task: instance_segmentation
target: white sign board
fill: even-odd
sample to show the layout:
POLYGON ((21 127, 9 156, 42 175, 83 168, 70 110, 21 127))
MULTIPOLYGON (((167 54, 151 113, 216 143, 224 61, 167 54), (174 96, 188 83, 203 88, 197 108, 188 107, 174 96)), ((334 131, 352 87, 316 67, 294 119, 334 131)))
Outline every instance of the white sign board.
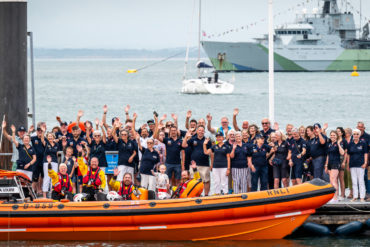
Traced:
POLYGON ((0 194, 9 193, 19 193, 19 191, 18 187, 0 187, 0 194))

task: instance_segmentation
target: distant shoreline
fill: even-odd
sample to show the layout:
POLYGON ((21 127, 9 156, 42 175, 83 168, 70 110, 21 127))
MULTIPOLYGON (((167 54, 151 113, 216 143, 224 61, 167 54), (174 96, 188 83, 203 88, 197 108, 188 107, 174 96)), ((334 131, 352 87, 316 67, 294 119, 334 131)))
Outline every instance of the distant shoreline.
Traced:
MULTIPOLYGON (((158 59, 165 58, 179 54, 172 59, 179 59, 183 60, 185 57, 186 50, 185 46, 180 48, 162 49, 157 50, 135 49, 59 49, 37 48, 34 49, 34 56, 36 59, 45 58, 53 59, 54 58, 75 58, 82 59, 80 58, 93 59, 107 58, 114 59, 158 59)), ((194 48, 190 48, 189 53, 189 58, 196 58, 198 55, 198 51, 196 47, 194 48)), ((203 50, 201 53, 201 57, 207 57, 203 50)))

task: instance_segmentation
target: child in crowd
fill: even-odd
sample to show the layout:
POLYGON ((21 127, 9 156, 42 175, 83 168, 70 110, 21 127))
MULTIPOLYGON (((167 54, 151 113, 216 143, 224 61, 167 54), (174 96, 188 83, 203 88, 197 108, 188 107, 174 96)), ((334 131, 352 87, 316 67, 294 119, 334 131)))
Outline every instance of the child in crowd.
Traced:
POLYGON ((166 173, 166 167, 164 164, 160 164, 162 165, 159 165, 159 172, 154 172, 154 170, 151 170, 151 171, 154 177, 155 175, 156 181, 156 186, 157 194, 157 198, 162 200, 163 199, 169 199, 170 197, 170 195, 168 193, 169 187, 170 187, 168 175, 166 173))
POLYGON ((73 192, 75 195, 76 191, 77 173, 76 169, 78 169, 78 165, 75 161, 76 158, 72 156, 73 154, 73 148, 69 146, 70 147, 67 147, 65 152, 65 156, 62 163, 65 163, 67 166, 67 172, 72 183, 73 192))

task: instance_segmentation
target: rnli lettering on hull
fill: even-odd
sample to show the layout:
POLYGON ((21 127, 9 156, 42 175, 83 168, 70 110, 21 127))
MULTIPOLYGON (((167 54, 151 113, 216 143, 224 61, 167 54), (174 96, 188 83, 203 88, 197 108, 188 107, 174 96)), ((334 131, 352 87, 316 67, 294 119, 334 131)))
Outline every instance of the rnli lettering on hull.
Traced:
POLYGON ((280 188, 282 189, 267 190, 266 192, 268 196, 276 196, 290 194, 290 192, 288 188, 280 188))

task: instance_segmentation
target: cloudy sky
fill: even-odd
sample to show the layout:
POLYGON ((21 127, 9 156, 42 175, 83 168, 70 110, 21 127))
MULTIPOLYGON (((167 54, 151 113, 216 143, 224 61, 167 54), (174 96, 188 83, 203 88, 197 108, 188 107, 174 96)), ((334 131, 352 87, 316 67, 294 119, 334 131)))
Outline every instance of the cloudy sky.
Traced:
MULTIPOLYGON (((35 47, 44 48, 94 48, 117 49, 156 49, 180 47, 186 46, 189 39, 190 46, 196 46, 197 42, 198 8, 198 0, 64 0, 28 0, 28 30, 33 31, 35 47)), ((202 29, 205 33, 205 40, 209 35, 213 39, 238 41, 245 40, 249 41, 267 32, 267 0, 202 0, 202 29)), ((279 25, 295 21, 296 14, 312 13, 322 0, 275 0, 275 24, 279 25)), ((356 23, 359 24, 359 16, 356 12, 360 9, 360 0, 347 0, 351 3, 347 8, 355 13, 356 23)), ((370 0, 362 0, 363 22, 366 18, 370 19, 370 0)), ((345 7, 346 0, 338 0, 339 5, 345 7)))

